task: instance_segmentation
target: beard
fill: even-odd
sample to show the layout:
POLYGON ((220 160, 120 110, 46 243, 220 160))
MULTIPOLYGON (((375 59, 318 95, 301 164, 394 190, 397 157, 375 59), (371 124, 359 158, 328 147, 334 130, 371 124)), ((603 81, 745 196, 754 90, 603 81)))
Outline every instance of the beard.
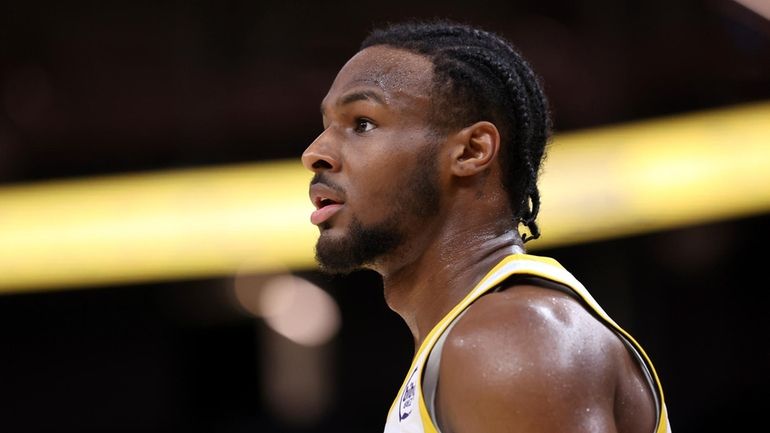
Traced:
POLYGON ((321 235, 316 246, 316 259, 322 271, 331 274, 346 274, 364 267, 379 257, 390 252, 403 243, 404 233, 391 219, 365 228, 357 218, 353 218, 346 236, 341 238, 331 238, 321 235))
MULTIPOLYGON (((379 258, 392 253, 405 243, 408 235, 407 222, 416 218, 428 218, 438 213, 440 202, 436 151, 432 150, 423 154, 409 175, 390 190, 398 193, 398 200, 392 200, 397 204, 382 222, 365 226, 354 215, 349 226, 347 235, 340 238, 330 238, 322 231, 316 246, 316 259, 322 271, 332 274, 346 274, 372 264, 379 258)), ((322 225, 322 230, 329 227, 322 225)))

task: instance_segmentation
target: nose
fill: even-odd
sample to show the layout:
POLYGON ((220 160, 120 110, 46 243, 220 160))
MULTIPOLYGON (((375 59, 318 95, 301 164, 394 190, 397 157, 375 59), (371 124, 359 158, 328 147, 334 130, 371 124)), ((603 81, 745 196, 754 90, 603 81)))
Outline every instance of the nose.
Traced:
POLYGON ((301 159, 305 168, 315 173, 319 173, 323 171, 338 171, 341 165, 337 154, 332 144, 332 140, 328 135, 329 130, 327 129, 318 136, 304 151, 301 159))

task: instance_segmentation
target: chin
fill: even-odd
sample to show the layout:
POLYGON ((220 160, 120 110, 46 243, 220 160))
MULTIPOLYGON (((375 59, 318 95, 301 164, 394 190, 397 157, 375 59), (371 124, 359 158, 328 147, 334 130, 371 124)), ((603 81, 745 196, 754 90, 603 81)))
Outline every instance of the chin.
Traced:
POLYGON ((326 273, 331 274, 347 274, 360 268, 360 265, 355 258, 353 253, 353 249, 350 244, 350 239, 341 233, 333 233, 340 231, 321 227, 321 233, 317 241, 315 258, 321 270, 326 273))
POLYGON ((396 228, 385 225, 379 225, 365 228, 359 221, 353 220, 348 230, 321 228, 322 232, 316 245, 316 260, 324 272, 335 274, 346 274, 356 270, 371 268, 371 264, 393 252, 402 242, 403 236, 396 228))

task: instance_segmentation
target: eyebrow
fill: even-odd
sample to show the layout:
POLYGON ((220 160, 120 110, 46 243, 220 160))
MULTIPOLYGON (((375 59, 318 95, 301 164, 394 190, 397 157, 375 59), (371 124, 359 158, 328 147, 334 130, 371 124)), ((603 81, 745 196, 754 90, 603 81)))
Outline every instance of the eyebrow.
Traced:
MULTIPOLYGON (((386 105, 385 99, 377 92, 370 90, 359 90, 361 91, 356 91, 346 94, 337 102, 336 106, 342 106, 358 101, 371 101, 381 105, 386 105)), ((322 116, 324 113, 324 107, 322 102, 320 109, 322 116)))
POLYGON ((378 93, 374 91, 370 90, 361 90, 344 95, 340 100, 337 105, 345 105, 354 102, 364 100, 369 100, 385 106, 385 101, 383 97, 378 93))

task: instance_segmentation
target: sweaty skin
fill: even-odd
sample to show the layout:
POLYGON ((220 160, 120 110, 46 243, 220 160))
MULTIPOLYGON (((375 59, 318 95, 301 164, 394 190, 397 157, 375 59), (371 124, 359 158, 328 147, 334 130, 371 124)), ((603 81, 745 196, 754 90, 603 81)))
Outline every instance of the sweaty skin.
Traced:
MULTIPOLYGON (((328 183, 315 186, 315 196, 334 193, 342 204, 320 225, 319 245, 349 239, 353 222, 365 227, 391 222, 401 231, 401 241, 390 250, 357 266, 374 270, 382 275, 387 304, 407 322, 418 348, 431 328, 498 262, 522 242, 511 222, 512 213, 502 186, 499 162, 500 133, 493 123, 481 121, 454 131, 438 134, 430 123, 433 65, 428 58, 407 51, 375 45, 359 52, 341 69, 322 104, 324 130, 302 155, 303 165, 328 183), (396 204, 406 195, 425 152, 432 152, 436 159, 434 180, 439 195, 435 211, 427 215, 403 209, 396 204)), ((650 433, 654 430, 655 415, 654 402, 642 374, 620 340, 594 318, 576 300, 552 288, 519 285, 478 299, 449 334, 442 356, 436 408, 442 433, 546 432, 599 432, 650 433)))

